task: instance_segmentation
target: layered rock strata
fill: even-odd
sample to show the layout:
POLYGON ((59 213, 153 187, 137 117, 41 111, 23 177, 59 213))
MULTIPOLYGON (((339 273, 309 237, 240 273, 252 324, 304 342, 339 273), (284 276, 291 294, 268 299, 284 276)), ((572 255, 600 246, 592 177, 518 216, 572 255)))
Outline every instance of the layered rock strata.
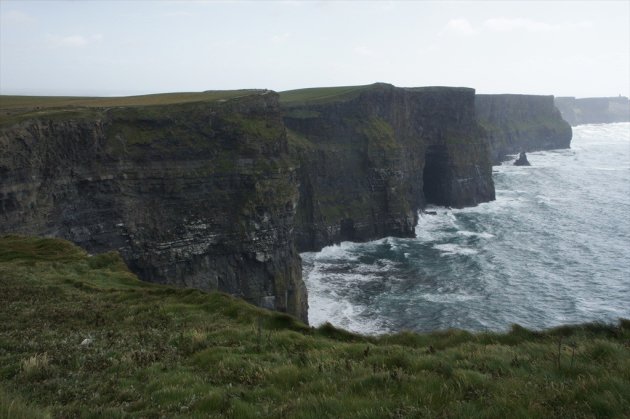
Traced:
POLYGON ((93 253, 117 249, 132 269, 144 280, 231 293, 255 304, 282 311, 307 319, 307 297, 301 274, 301 261, 293 242, 294 216, 298 198, 296 169, 288 159, 287 139, 275 92, 262 91, 239 98, 176 105, 44 110, 13 117, 4 117, 0 126, 0 234, 6 232, 60 237, 73 241, 93 253))
POLYGON ((311 89, 281 93, 281 99, 291 147, 299 164, 300 198, 297 210, 295 236, 299 251, 318 250, 324 246, 346 240, 363 241, 389 236, 413 236, 419 210, 428 203, 456 207, 468 206, 494 199, 494 190, 487 148, 476 120, 474 104, 475 93, 473 89, 444 87, 404 89, 385 84, 375 84, 339 92, 339 88, 311 89))
POLYGON ((491 159, 493 163, 498 164, 508 155, 523 152, 569 148, 572 135, 571 127, 562 117, 555 105, 553 96, 522 95, 509 94, 493 95, 476 95, 475 106, 478 120, 484 129, 491 159))

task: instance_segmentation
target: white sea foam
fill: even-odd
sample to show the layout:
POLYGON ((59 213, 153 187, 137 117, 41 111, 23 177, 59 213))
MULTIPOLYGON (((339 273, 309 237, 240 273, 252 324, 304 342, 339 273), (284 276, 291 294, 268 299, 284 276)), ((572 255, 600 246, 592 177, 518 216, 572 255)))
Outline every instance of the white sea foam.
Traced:
POLYGON ((305 279, 309 294, 309 323, 316 327, 327 322, 339 327, 355 332, 371 335, 388 331, 381 322, 367 317, 365 312, 371 312, 371 308, 352 301, 351 297, 344 290, 351 289, 361 281, 366 280, 367 275, 338 275, 334 279, 314 269, 305 279))
POLYGON ((453 229, 457 229, 457 220, 452 210, 441 207, 428 207, 427 211, 435 212, 435 214, 419 213, 418 222, 415 229, 416 238, 423 241, 433 241, 438 240, 446 235, 449 235, 449 230, 453 229))
POLYGON ((456 232, 458 233, 457 234, 467 237, 477 237, 481 238, 488 239, 495 237, 494 235, 489 233, 483 232, 476 232, 460 230, 456 232))
POLYGON ((324 247, 321 251, 316 253, 315 260, 357 260, 358 256, 352 252, 357 246, 357 244, 352 242, 342 242, 342 243, 324 247))
POLYGON ((500 330, 515 322, 534 328, 550 327, 561 321, 613 321, 620 317, 630 317, 627 302, 630 298, 630 288, 626 278, 630 268, 627 256, 627 239, 630 235, 630 225, 624 209, 629 207, 627 188, 630 178, 627 172, 630 159, 630 123, 575 127, 571 151, 528 153, 533 165, 526 170, 507 164, 493 168, 497 200, 462 209, 428 207, 436 215, 420 214, 415 238, 405 239, 387 238, 362 244, 344 243, 326 248, 322 252, 302 254, 304 278, 309 294, 309 316, 311 324, 317 325, 327 322, 356 332, 375 334, 404 329, 427 330, 459 326, 471 330, 500 330))
POLYGON ((401 249, 401 243, 395 239, 391 238, 393 239, 388 242, 390 246, 393 251, 397 251, 401 249))
POLYGON ((373 274, 377 274, 390 272, 394 269, 399 264, 393 261, 385 259, 378 259, 375 263, 371 264, 361 264, 356 266, 353 270, 353 272, 363 275, 373 274))
POLYGON ((481 203, 473 207, 468 207, 457 209, 453 209, 452 211, 455 215, 463 213, 468 214, 488 214, 492 215, 495 214, 514 213, 531 201, 526 197, 516 191, 512 193, 504 193, 497 190, 495 201, 481 203))
POLYGON ((467 247, 455 244, 448 243, 446 244, 439 244, 433 245, 433 249, 434 248, 441 251, 443 256, 456 254, 463 255, 467 255, 478 254, 477 250, 467 247))
POLYGON ((477 295, 472 295, 456 293, 429 293, 419 296, 424 300, 437 303, 456 303, 474 300, 481 298, 481 296, 477 295))
POLYGON ((589 167, 590 169, 602 171, 624 171, 630 169, 630 167, 620 167, 616 168, 598 167, 589 167))

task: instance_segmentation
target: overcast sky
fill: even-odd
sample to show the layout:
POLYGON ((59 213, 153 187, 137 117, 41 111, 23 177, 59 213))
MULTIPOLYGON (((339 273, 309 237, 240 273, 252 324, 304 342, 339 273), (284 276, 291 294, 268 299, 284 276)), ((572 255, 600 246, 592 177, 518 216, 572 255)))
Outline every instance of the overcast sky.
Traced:
POLYGON ((479 93, 514 93, 568 95, 580 97, 630 95, 630 1, 559 1, 489 2, 371 1, 326 2, 322 1, 233 2, 223 1, 34 1, 0 0, 0 94, 126 95, 175 91, 195 91, 243 88, 266 88, 278 91, 304 87, 366 84, 380 81, 402 86, 446 85, 475 87, 479 93))

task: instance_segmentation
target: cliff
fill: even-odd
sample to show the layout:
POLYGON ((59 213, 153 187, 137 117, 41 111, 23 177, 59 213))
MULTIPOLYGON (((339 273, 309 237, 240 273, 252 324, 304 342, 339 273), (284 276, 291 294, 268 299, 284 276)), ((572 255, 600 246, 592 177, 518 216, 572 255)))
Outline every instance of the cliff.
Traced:
POLYGON ((0 232, 63 237, 94 253, 116 249, 142 280, 227 292, 255 304, 307 318, 307 294, 301 276, 299 251, 314 250, 345 240, 362 241, 389 236, 413 236, 419 210, 431 203, 459 208, 494 199, 490 157, 552 144, 542 133, 553 139, 566 127, 549 97, 476 97, 473 88, 400 88, 380 83, 375 85, 297 90, 278 94, 267 91, 208 92, 108 99, 3 97, 0 117, 0 232), (476 118, 483 114, 483 128, 476 118))
POLYGON ((296 171, 289 160, 287 140, 276 93, 264 91, 197 94, 189 100, 159 96, 110 103, 106 100, 69 101, 52 105, 44 100, 35 104, 23 104, 16 98, 3 98, 3 111, 0 122, 0 232, 53 236, 67 239, 94 253, 117 249, 131 268, 144 280, 231 293, 255 304, 282 311, 307 319, 307 297, 301 274, 301 261, 294 244, 292 231, 298 196, 296 171))
POLYGON ((297 209, 295 237, 299 251, 317 250, 324 246, 345 240, 362 241, 388 236, 413 236, 418 211, 428 203, 458 207, 467 206, 494 199, 494 190, 487 150, 480 128, 475 120, 474 89, 437 87, 406 89, 384 84, 364 86, 297 90, 281 93, 281 102, 292 151, 299 164, 300 197, 297 209))
POLYGON ((496 164, 502 161, 506 155, 532 151, 569 148, 572 135, 572 131, 570 125, 562 119, 560 112, 555 108, 553 96, 519 95, 510 94, 494 95, 476 95, 475 106, 478 119, 485 131, 485 137, 489 145, 490 159, 496 164))
POLYGON ((555 98, 555 104, 561 113, 563 118, 573 126, 582 124, 601 123, 630 122, 630 100, 626 97, 617 97, 585 98, 577 99, 574 97, 559 97, 555 98))

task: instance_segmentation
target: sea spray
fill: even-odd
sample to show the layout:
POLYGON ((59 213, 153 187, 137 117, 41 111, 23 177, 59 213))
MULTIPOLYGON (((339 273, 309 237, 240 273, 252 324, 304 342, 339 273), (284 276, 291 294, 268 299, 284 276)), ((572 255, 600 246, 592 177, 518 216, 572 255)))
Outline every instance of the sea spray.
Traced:
POLYGON ((310 322, 315 325, 328 321, 351 330, 371 334, 409 330, 424 331, 456 327, 471 330, 506 330, 513 322, 532 328, 591 321, 614 321, 620 317, 630 317, 630 282, 627 278, 630 267, 630 222, 627 216, 630 211, 630 123, 580 126, 575 128, 572 149, 528 153, 531 167, 512 166, 511 162, 493 168, 498 200, 463 209, 429 208, 431 213, 420 214, 415 239, 388 238, 366 243, 342 243, 316 252, 303 254, 305 279, 309 292, 310 322))

